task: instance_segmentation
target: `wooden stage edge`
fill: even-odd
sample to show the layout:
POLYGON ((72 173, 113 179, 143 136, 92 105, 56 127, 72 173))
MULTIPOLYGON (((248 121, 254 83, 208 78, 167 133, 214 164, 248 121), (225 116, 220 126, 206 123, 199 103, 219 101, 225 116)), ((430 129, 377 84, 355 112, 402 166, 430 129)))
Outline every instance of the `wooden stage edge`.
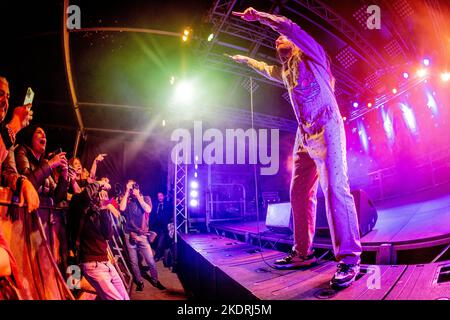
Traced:
POLYGON ((339 292, 332 291, 329 287, 329 282, 336 268, 336 261, 326 261, 308 269, 298 270, 277 270, 270 267, 274 260, 285 255, 281 252, 267 249, 260 252, 258 247, 246 243, 212 234, 184 234, 179 237, 178 250, 180 267, 179 276, 186 290, 198 299, 253 300, 416 300, 450 300, 450 260, 430 264, 412 265, 363 265, 361 274, 352 286, 339 292))

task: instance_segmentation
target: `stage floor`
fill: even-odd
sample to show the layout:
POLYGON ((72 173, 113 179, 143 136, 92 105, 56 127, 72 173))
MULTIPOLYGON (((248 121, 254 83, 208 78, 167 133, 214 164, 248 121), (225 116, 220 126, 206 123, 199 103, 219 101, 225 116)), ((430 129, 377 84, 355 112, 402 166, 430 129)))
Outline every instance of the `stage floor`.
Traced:
POLYGON ((351 287, 338 292, 330 289, 329 282, 336 269, 336 262, 326 261, 308 269, 288 270, 279 270, 273 269, 268 265, 285 254, 274 250, 265 249, 261 253, 258 247, 212 234, 189 234, 180 236, 179 250, 180 254, 181 278, 186 288, 194 293, 195 297, 202 299, 219 299, 304 300, 328 299, 337 300, 375 300, 450 299, 450 280, 448 275, 450 268, 450 261, 421 265, 402 265, 362 266, 362 273, 351 287))
MULTIPOLYGON (((423 245, 435 245, 435 243, 450 241, 450 194, 431 199, 424 199, 420 196, 397 199, 391 200, 385 203, 377 204, 378 218, 375 228, 361 239, 363 246, 370 247, 384 244, 388 244, 412 248, 419 248, 423 245)), ((248 222, 218 223, 210 224, 215 228, 228 231, 233 231, 246 236, 256 236, 259 232, 272 237, 278 237, 288 240, 293 238, 285 235, 270 232, 266 227, 264 221, 250 221, 248 222)), ((327 240, 321 239, 317 239, 322 243, 327 240)))

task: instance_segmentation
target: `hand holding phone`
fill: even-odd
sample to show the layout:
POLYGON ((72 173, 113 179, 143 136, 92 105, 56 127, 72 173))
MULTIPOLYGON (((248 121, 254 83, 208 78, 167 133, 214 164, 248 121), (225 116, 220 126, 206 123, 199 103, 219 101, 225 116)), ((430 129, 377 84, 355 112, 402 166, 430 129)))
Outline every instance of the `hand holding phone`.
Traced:
POLYGON ((24 100, 24 104, 25 106, 29 104, 32 104, 34 98, 34 94, 35 94, 33 90, 32 91, 31 87, 28 87, 26 95, 24 100))

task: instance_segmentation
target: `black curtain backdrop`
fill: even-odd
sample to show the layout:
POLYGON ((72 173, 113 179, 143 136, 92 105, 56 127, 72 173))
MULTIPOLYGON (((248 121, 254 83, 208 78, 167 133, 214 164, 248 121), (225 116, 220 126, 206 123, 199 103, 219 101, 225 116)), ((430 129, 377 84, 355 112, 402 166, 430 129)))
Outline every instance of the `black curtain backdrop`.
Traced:
POLYGON ((146 139, 130 135, 116 135, 112 136, 89 134, 82 150, 80 160, 89 171, 93 161, 98 154, 103 153, 107 154, 104 161, 99 163, 97 171, 97 178, 107 177, 111 180, 112 189, 109 196, 115 195, 114 185, 119 182, 123 188, 129 178, 137 181, 143 194, 151 196, 152 200, 156 199, 157 192, 161 191, 166 193, 167 177, 167 165, 168 155, 170 151, 168 143, 164 144, 161 139, 150 137, 146 139))

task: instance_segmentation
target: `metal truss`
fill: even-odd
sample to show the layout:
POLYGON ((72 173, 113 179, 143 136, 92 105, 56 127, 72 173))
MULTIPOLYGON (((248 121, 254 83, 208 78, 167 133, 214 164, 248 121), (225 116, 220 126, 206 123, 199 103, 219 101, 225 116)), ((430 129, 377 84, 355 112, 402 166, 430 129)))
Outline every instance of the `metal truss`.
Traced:
POLYGON ((427 77, 421 79, 417 79, 406 83, 400 84, 398 91, 395 95, 391 94, 385 94, 380 96, 375 99, 375 102, 371 108, 366 106, 355 110, 351 113, 349 120, 352 121, 363 116, 369 112, 375 110, 394 99, 415 87, 416 87, 425 82, 429 78, 427 77))
MULTIPOLYGON (((256 112, 253 112, 253 119, 255 127, 260 128, 274 129, 278 129, 283 131, 295 133, 297 131, 298 125, 296 121, 288 119, 256 112)), ((252 115, 250 110, 246 110, 239 108, 225 108, 221 107, 214 110, 214 118, 211 118, 211 120, 218 119, 225 119, 233 123, 242 123, 240 124, 251 126, 251 119, 252 115)))
MULTIPOLYGON (((234 5, 234 1, 217 1, 210 13, 208 19, 214 26, 215 41, 209 42, 201 40, 199 55, 203 57, 206 66, 210 68, 246 77, 251 75, 258 81, 262 81, 280 87, 284 86, 266 79, 261 76, 254 76, 256 74, 244 66, 239 65, 220 54, 212 52, 213 46, 218 46, 229 47, 248 52, 248 56, 255 57, 258 55, 258 51, 262 46, 274 51, 274 42, 279 35, 269 27, 263 25, 247 22, 239 18, 233 17, 229 14, 232 10, 231 5, 234 5), (226 43, 218 37, 223 34, 239 39, 248 41, 252 43, 251 48, 245 48, 237 46, 233 44, 226 43)), ((346 94, 350 95, 355 92, 359 92, 363 87, 362 83, 355 78, 348 74, 349 73, 338 65, 333 65, 333 72, 336 76, 339 82, 341 88, 346 94)), ((276 59, 272 57, 263 57, 267 60, 271 60, 271 62, 278 63, 276 59)), ((323 26, 315 24, 323 30, 323 26)), ((274 8, 278 3, 274 2, 274 8)), ((329 33, 332 34, 329 30, 325 30, 329 33)), ((296 11, 295 14, 300 15, 296 11)))
MULTIPOLYGON (((352 25, 330 8, 328 6, 317 0, 294 0, 292 1, 302 6, 322 19, 339 31, 351 41, 364 56, 360 56, 367 62, 376 68, 388 65, 388 62, 382 56, 377 48, 376 48, 357 31, 352 25)), ((297 12, 296 13, 312 22, 308 17, 297 12)), ((285 5, 284 8, 290 11, 296 11, 285 5)))
POLYGON ((175 165, 174 178, 174 227, 175 225, 174 240, 177 244, 178 232, 179 231, 186 233, 188 232, 187 205, 187 161, 183 161, 179 162, 178 154, 175 165))

